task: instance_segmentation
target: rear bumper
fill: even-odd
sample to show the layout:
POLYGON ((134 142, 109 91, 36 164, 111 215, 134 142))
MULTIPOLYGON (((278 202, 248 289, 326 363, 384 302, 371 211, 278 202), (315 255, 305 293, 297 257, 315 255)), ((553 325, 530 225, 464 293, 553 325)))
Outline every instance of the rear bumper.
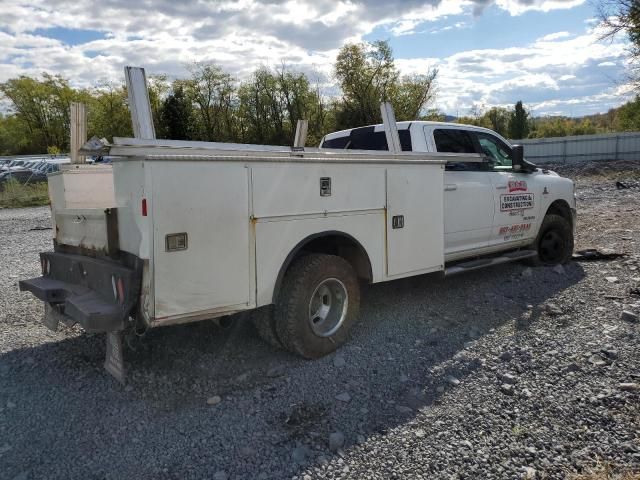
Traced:
POLYGON ((40 253, 43 276, 19 282, 20 291, 29 291, 41 300, 49 304, 72 323, 79 323, 87 332, 112 332, 124 329, 136 305, 140 290, 141 276, 140 269, 130 268, 112 260, 95 258, 79 255, 52 252, 40 253))

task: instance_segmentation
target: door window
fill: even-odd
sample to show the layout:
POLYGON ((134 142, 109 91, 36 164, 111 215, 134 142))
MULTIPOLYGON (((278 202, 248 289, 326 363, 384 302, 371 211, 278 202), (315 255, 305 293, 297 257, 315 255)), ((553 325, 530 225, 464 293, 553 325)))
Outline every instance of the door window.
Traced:
POLYGON ((495 136, 481 132, 475 132, 479 143, 483 153, 489 160, 490 165, 496 170, 512 169, 512 149, 504 142, 495 136))
MULTIPOLYGON (((473 154, 477 153, 471 136, 468 131, 459 129, 435 129, 433 134, 437 152, 448 153, 466 153, 473 154)), ((482 170, 483 166, 477 163, 457 162, 447 162, 445 167, 447 171, 457 171, 482 170)))
MULTIPOLYGON (((362 127, 351 130, 349 135, 326 140, 322 144, 321 148, 351 149, 366 150, 388 150, 386 135, 384 131, 375 131, 373 127, 362 127)), ((412 151, 412 145, 410 129, 400 129, 398 132, 402 151, 412 151)))
POLYGON ((476 153, 472 139, 468 132, 464 130, 450 129, 436 129, 433 133, 437 151, 445 153, 476 153))

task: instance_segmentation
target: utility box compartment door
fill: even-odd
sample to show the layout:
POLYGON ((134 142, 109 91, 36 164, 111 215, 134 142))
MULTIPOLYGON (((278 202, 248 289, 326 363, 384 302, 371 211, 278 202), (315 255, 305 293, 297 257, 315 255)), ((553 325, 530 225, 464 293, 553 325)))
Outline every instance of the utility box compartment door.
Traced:
POLYGON ((251 293, 249 200, 248 195, 248 171, 242 163, 179 161, 156 162, 152 166, 152 196, 149 207, 153 213, 153 226, 155 318, 195 314, 249 306, 252 301, 251 293))
POLYGON ((443 164, 394 167, 387 170, 387 276, 392 277, 442 270, 444 263, 443 177, 443 164))

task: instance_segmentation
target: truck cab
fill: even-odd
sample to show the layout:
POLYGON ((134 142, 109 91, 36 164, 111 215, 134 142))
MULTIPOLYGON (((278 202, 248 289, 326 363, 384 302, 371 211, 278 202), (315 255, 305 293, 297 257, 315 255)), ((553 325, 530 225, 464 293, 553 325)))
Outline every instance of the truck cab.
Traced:
MULTIPOLYGON (((397 123, 402 151, 461 154, 480 154, 485 161, 481 163, 447 162, 444 175, 444 207, 445 261, 450 262, 476 256, 529 246, 535 242, 546 214, 556 214, 567 220, 573 230, 575 223, 575 203, 573 182, 551 171, 533 166, 525 169, 514 168, 514 151, 510 142, 495 132, 485 128, 454 123, 414 121, 397 123)), ((331 133, 322 138, 320 149, 388 150, 384 126, 380 124, 331 133)), ((547 263, 555 263, 554 255, 562 255, 550 242, 547 263)))

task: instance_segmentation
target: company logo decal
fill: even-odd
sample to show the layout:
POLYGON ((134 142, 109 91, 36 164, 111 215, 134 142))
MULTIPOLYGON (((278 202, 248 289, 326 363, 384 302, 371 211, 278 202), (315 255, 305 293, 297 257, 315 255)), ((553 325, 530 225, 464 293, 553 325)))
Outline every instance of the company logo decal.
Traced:
POLYGON ((510 193, 512 192, 516 192, 521 191, 526 192, 528 188, 527 189, 527 185, 526 181, 518 180, 510 180, 508 183, 508 189, 510 193))
POLYGON ((520 210, 532 209, 534 206, 534 194, 530 193, 521 193, 519 194, 504 194, 500 195, 500 210, 504 212, 505 211, 520 210))

